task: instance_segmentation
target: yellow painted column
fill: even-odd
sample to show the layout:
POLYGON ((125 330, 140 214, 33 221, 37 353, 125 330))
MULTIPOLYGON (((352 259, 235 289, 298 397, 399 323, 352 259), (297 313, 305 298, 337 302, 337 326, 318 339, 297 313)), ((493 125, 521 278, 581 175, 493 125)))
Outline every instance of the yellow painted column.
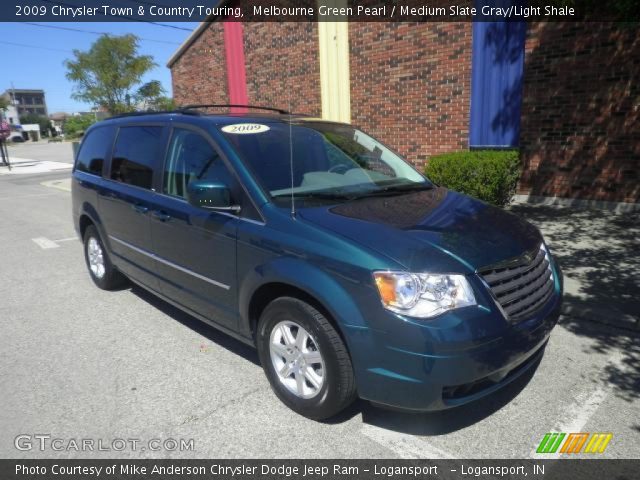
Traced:
MULTIPOLYGON (((320 72, 322 115, 323 119, 350 123, 350 83, 348 21, 320 21, 318 25, 320 72)), ((336 7, 347 7, 347 0, 319 0, 318 4, 336 7)))

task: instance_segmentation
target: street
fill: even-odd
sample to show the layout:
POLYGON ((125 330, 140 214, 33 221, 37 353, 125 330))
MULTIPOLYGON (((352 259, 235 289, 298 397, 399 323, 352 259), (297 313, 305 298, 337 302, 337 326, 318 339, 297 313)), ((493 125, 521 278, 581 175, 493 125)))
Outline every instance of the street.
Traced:
MULTIPOLYGON (((69 165, 23 174, 0 165, 0 374, 2 406, 0 413, 0 456, 4 458, 211 458, 554 458, 535 451, 546 432, 612 432, 613 438, 601 458, 640 458, 640 392, 637 380, 640 357, 638 333, 585 319, 562 317, 537 368, 504 389, 480 401, 448 411, 418 414, 382 410, 359 400, 345 414, 323 424, 293 414, 273 394, 259 364, 256 352, 134 286, 110 293, 98 289, 91 283, 71 220, 71 201, 68 189, 69 165), (193 439, 193 449, 78 451, 70 447, 59 451, 15 448, 16 436, 40 434, 62 439, 102 439, 111 446, 112 439, 193 439)), ((12 146, 9 153, 20 158, 71 164, 70 143, 12 146)))

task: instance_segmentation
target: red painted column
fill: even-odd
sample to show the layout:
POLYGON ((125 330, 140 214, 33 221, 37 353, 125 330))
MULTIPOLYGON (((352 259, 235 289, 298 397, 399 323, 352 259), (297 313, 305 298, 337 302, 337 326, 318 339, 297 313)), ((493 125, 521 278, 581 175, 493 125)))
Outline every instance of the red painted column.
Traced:
MULTIPOLYGON (((229 97, 230 104, 239 104, 244 105, 248 104, 246 81, 246 75, 244 49, 243 42, 243 23, 236 21, 223 21, 227 77, 229 97)), ((245 108, 232 108, 231 112, 246 112, 245 108)))

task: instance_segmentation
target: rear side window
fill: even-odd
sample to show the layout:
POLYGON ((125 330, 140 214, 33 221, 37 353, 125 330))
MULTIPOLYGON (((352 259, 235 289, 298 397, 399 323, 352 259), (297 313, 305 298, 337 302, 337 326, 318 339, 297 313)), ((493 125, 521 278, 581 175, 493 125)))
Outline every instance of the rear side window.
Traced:
POLYGON ((133 126, 120 128, 114 150, 111 169, 111 179, 124 183, 147 189, 152 189, 153 169, 162 153, 162 139, 163 127, 157 126, 133 126))
POLYGON ((111 127, 104 127, 94 129, 88 133, 83 142, 79 152, 75 167, 76 171, 80 171, 96 175, 101 176, 104 162, 110 148, 112 144, 115 128, 111 127))

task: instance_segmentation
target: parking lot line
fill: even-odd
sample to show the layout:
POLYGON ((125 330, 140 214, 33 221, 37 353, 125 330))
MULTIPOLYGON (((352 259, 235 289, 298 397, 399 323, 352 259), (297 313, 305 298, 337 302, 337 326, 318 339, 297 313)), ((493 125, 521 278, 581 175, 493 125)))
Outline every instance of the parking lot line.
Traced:
POLYGON ((362 428, 361 433, 373 441, 397 454, 400 458, 407 459, 418 459, 422 458, 437 459, 451 459, 455 457, 447 452, 431 445, 424 440, 412 435, 396 432, 372 425, 368 424, 364 424, 362 428))
POLYGON ((58 243, 62 242, 66 242, 76 240, 79 238, 76 236, 71 236, 73 237, 69 237, 60 239, 53 240, 53 242, 58 243))
MULTIPOLYGON (((603 403, 609 394, 609 390, 599 386, 589 392, 584 392, 576 396, 574 400, 565 410, 566 416, 563 421, 554 428, 553 432, 576 433, 581 432, 603 403)), ((609 357, 607 365, 614 365, 619 368, 624 369, 623 359, 620 352, 616 352, 609 357)), ((553 454, 544 454, 544 459, 558 459, 561 455, 561 450, 553 454)), ((534 448, 530 454, 530 458, 541 458, 534 448)))
POLYGON ((41 182, 41 185, 51 188, 55 188, 67 192, 71 191, 71 178, 65 178, 63 179, 52 180, 41 182))
POLYGON ((32 241, 42 248, 43 249, 48 249, 59 248, 59 246, 56 242, 49 239, 45 237, 38 237, 36 238, 32 238, 32 241))

